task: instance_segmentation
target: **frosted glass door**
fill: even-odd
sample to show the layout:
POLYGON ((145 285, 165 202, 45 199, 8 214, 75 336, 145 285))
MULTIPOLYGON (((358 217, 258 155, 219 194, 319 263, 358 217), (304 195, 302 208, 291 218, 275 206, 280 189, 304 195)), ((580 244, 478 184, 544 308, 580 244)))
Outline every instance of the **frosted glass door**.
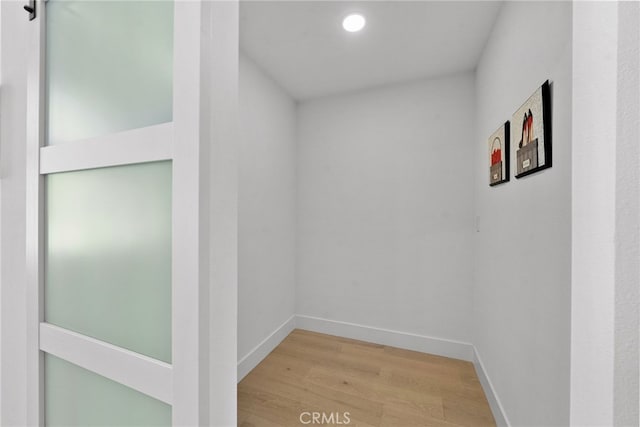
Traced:
POLYGON ((110 134, 116 132, 172 121, 173 35, 173 2, 164 0, 148 1, 125 1, 49 0, 47 7, 47 48, 46 68, 48 103, 48 131, 47 145, 56 144, 110 134))
POLYGON ((125 426, 170 425, 172 418, 171 383, 172 343, 172 215, 173 160, 172 156, 174 1, 49 0, 46 4, 45 38, 46 44, 44 69, 45 117, 41 167, 45 168, 43 184, 42 277, 43 303, 41 345, 44 354, 44 424, 52 426, 125 426))
POLYGON ((46 177, 47 205, 45 281, 45 321, 64 328, 167 362, 171 361, 171 163, 166 161, 51 174, 46 177))
POLYGON ((47 425, 61 427, 120 426, 171 426, 171 407, 157 400, 51 355, 45 355, 45 393, 47 397, 47 410, 46 421, 47 425))

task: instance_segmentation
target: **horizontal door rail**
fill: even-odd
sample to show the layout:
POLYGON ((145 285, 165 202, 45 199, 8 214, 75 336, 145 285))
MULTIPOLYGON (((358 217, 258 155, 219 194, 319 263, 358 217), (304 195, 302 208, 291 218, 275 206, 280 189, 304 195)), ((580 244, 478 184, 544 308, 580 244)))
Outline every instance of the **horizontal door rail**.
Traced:
POLYGON ((48 323, 40 323, 40 349, 45 352, 124 385, 171 405, 173 400, 172 365, 113 345, 48 323))
POLYGON ((40 148, 40 174, 46 174, 70 171, 157 161, 173 159, 173 122, 131 130, 94 138, 47 146, 40 148))

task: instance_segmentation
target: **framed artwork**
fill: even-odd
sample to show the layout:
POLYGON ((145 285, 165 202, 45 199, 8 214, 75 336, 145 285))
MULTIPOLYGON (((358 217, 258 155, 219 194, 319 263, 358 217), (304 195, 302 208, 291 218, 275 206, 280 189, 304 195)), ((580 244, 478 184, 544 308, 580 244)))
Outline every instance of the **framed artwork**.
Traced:
POLYGON ((511 122, 513 127, 511 137, 513 156, 515 167, 515 177, 519 178, 547 168, 552 167, 552 146, 550 87, 548 79, 544 84, 535 91, 531 96, 514 114, 511 122))
POLYGON ((509 181, 509 164, 510 131, 510 123, 507 121, 489 137, 488 141, 489 153, 489 185, 494 186, 509 181))

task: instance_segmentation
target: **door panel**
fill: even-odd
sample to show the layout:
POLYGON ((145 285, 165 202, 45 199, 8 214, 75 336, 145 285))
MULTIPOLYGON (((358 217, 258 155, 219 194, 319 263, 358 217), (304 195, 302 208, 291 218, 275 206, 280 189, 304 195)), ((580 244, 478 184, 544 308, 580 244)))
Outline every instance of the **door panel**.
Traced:
POLYGON ((172 121, 173 82, 173 1, 115 1, 49 0, 47 4, 46 43, 46 84, 48 95, 48 120, 47 145, 59 144, 172 121))
POLYGON ((70 427, 109 426, 171 426, 171 406, 115 382, 51 355, 45 355, 45 425, 50 426, 70 427))
POLYGON ((26 425, 234 425, 235 421, 235 316, 235 220, 233 198, 237 178, 234 171, 235 129, 237 77, 237 2, 151 0, 153 1, 35 0, 35 18, 31 22, 27 93, 27 227, 27 324, 26 425), (224 167, 217 167, 213 186, 211 149, 224 167), (224 286, 211 287, 210 266, 215 264, 216 280, 224 286), (209 311, 213 300, 217 304, 215 328, 209 311), (210 247, 214 230, 217 234, 216 247, 210 247), (208 228, 213 221, 225 232, 208 228), (217 204, 212 220, 209 212, 213 202, 217 204), (212 401, 220 402, 220 408, 209 409, 212 401))
MULTIPOLYGON (((171 425, 172 407, 137 390, 145 390, 171 398, 165 389, 166 383, 158 383, 151 377, 138 379, 139 388, 135 390, 119 382, 133 375, 134 365, 150 373, 159 361, 172 363, 172 213, 173 163, 171 157, 163 161, 153 161, 156 147, 165 147, 167 139, 156 138, 157 124, 166 123, 173 125, 173 79, 174 2, 165 0, 149 1, 113 1, 51 0, 46 3, 44 74, 44 149, 54 153, 64 166, 74 164, 72 169, 60 168, 53 173, 44 173, 42 321, 56 327, 43 344, 54 353, 44 354, 44 425, 72 426, 171 425), (131 362, 104 369, 109 360, 127 360, 131 362), (118 160, 96 167, 96 158, 118 160), (145 147, 132 150, 124 141, 145 147), (70 335, 75 340, 64 346, 70 335)), ((165 131, 173 145, 171 125, 165 131)))
POLYGON ((149 163, 51 174, 46 177, 47 207, 46 211, 45 290, 45 321, 52 324, 170 363, 171 357, 171 161, 149 163))

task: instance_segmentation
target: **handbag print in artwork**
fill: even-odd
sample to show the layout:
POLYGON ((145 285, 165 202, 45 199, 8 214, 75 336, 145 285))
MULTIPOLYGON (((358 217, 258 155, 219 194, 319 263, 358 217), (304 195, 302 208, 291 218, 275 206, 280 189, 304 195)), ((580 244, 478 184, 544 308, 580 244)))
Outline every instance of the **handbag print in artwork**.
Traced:
POLYGON ((490 169, 489 184, 492 186, 509 181, 509 122, 507 122, 492 134, 488 141, 489 143, 489 155, 490 169))
POLYGON ((543 169, 551 167, 551 132, 550 97, 550 86, 548 80, 540 87, 533 94, 513 115, 512 122, 517 123, 521 122, 521 135, 514 134, 512 143, 515 148, 515 177, 519 178, 543 169))
POLYGON ((531 110, 529 109, 524 116, 522 127, 521 139, 518 145, 517 156, 517 174, 519 175, 530 170, 536 169, 539 165, 538 158, 538 140, 535 136, 533 124, 534 119, 531 110))

